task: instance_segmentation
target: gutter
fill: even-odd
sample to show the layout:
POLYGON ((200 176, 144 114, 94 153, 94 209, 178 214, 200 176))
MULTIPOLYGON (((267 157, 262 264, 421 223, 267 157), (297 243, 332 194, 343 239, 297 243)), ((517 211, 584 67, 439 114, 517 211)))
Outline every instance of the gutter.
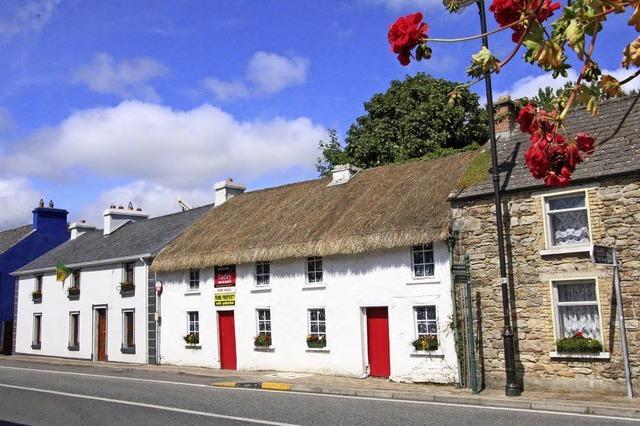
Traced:
MULTIPOLYGON (((65 265, 69 268, 75 268, 91 266, 96 266, 108 264, 119 263, 126 261, 134 261, 143 259, 152 258, 154 254, 148 253, 140 254, 116 258, 85 262, 71 264, 65 265)), ((10 275, 16 277, 35 273, 44 272, 55 271, 56 267, 55 266, 51 267, 39 268, 27 270, 21 270, 10 273, 10 275)))

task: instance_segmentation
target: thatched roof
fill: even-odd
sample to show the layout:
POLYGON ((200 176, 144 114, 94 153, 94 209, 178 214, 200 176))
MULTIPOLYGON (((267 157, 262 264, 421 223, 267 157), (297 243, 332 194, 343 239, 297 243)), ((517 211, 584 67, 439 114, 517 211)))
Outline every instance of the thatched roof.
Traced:
POLYGON ((448 234, 450 219, 450 207, 446 197, 455 189, 462 174, 475 153, 463 153, 443 158, 417 161, 374 168, 359 172, 346 184, 328 187, 329 177, 244 193, 211 210, 178 238, 161 251, 152 264, 153 271, 174 271, 223 265, 311 256, 322 256, 360 253, 445 239, 448 234))

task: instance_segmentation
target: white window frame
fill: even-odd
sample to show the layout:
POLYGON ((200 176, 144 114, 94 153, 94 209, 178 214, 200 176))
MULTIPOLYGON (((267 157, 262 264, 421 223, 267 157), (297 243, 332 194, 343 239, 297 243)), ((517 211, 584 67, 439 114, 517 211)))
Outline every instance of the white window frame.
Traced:
POLYGON ((313 285, 322 283, 324 270, 323 269, 323 260, 324 260, 322 256, 310 256, 306 258, 306 282, 313 285), (317 268, 319 264, 319 269, 317 268), (313 279, 311 278, 313 275, 313 279))
POLYGON ((256 279, 254 284, 258 287, 269 287, 271 284, 270 275, 271 277, 271 262, 267 261, 263 261, 259 262, 256 262, 255 267, 256 279), (265 273, 263 269, 260 271, 261 266, 263 268, 268 266, 268 272, 265 273), (260 282, 261 278, 267 282, 260 282))
POLYGON ((272 338, 272 330, 273 332, 272 323, 272 316, 270 307, 259 307, 261 308, 256 308, 255 312, 256 324, 256 336, 262 334, 268 334, 272 338), (260 311, 267 311, 269 314, 269 319, 260 319, 260 311), (264 323, 265 327, 261 327, 264 323), (265 326, 268 324, 268 327, 265 326))
POLYGON ((431 279, 435 277, 436 262, 435 261, 435 251, 433 242, 429 243, 416 244, 410 247, 411 265, 411 274, 414 279, 431 279), (432 274, 428 275, 427 274, 421 275, 417 275, 415 269, 416 264, 415 262, 414 253, 417 251, 428 253, 430 251, 432 255, 432 263, 421 263, 420 265, 433 265, 433 270, 432 274), (420 246, 420 251, 415 249, 420 246), (430 246, 430 249, 424 248, 430 246))
POLYGON ((32 346, 41 346, 42 330, 42 313, 40 312, 38 313, 33 313, 32 340, 32 346), (35 319, 38 318, 38 320, 35 319))
POLYGON ((122 348, 129 349, 135 349, 136 345, 135 344, 136 339, 135 338, 136 327, 135 324, 135 309, 131 308, 132 309, 122 309, 122 348), (133 344, 132 346, 128 345, 127 338, 127 313, 132 313, 132 326, 133 344))
POLYGON ((440 345, 439 334, 440 328, 438 318, 438 306, 435 304, 422 304, 413 306, 413 312, 414 328, 415 338, 417 339, 423 336, 436 336, 440 345), (425 310, 425 320, 418 320, 418 310, 421 308, 428 308, 429 307, 433 307, 435 312, 435 319, 428 319, 426 313, 426 309, 425 310), (432 333, 428 332, 424 333, 419 333, 419 322, 424 322, 428 328, 429 323, 435 324, 436 328, 436 332, 432 333))
POLYGON ((196 292, 200 290, 200 269, 193 269, 189 270, 189 279, 188 290, 194 292, 196 292))
POLYGON ((544 213, 545 240, 547 249, 554 250, 573 247, 590 246, 592 241, 591 223, 589 209, 589 199, 587 190, 576 190, 574 191, 570 191, 551 194, 542 196, 543 209, 544 213), (582 211, 583 209, 586 214, 589 243, 564 244, 560 245, 554 243, 552 216, 554 214, 573 211, 582 211), (549 207, 549 201, 555 199, 567 198, 579 196, 581 194, 584 198, 584 207, 572 208, 555 210, 551 211, 549 207))
POLYGON ((80 336, 80 311, 70 311, 69 314, 69 334, 68 345, 71 347, 75 347, 79 346, 80 336), (73 316, 77 316, 77 324, 74 326, 73 316), (74 341, 74 334, 77 334, 78 338, 77 341, 74 341), (77 330, 73 329, 77 326, 77 330))
POLYGON ((599 293, 598 279, 594 277, 584 277, 586 278, 566 279, 556 279, 550 280, 550 284, 552 293, 553 323, 555 342, 564 337, 561 328, 561 319, 558 307, 563 306, 597 306, 598 316, 599 337, 598 339, 604 346, 603 333, 602 314, 599 293), (586 283, 588 282, 594 285, 596 300, 592 301, 566 302, 559 302, 558 292, 557 289, 558 285, 582 283, 586 283))
POLYGON ((187 314, 186 319, 187 317, 187 323, 186 327, 187 331, 187 335, 193 334, 199 337, 199 311, 188 311, 187 314), (192 319, 192 314, 195 314, 195 319, 192 319))
POLYGON ((307 327, 308 335, 315 335, 327 337, 327 324, 326 308, 322 307, 313 307, 307 309, 307 327), (324 315, 325 319, 323 320, 311 320, 311 311, 324 311, 324 315), (318 327, 319 326, 324 323, 325 332, 312 332, 311 329, 312 323, 317 323, 318 327))

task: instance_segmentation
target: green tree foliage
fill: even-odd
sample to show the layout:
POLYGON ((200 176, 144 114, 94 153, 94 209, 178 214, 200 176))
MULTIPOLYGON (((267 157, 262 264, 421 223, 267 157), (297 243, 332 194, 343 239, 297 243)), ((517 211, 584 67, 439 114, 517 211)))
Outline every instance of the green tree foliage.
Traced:
POLYGON ((444 156, 462 150, 474 148, 488 139, 486 112, 479 105, 478 96, 466 89, 457 89, 460 96, 454 106, 448 106, 448 95, 459 84, 441 79, 436 79, 423 73, 419 73, 401 80, 392 81, 390 88, 384 93, 374 95, 364 106, 366 113, 358 118, 347 132, 344 148, 339 142, 335 130, 330 131, 328 141, 320 141, 321 156, 317 163, 317 169, 322 174, 326 174, 334 165, 348 163, 365 168, 396 162, 406 161, 415 158, 444 156))

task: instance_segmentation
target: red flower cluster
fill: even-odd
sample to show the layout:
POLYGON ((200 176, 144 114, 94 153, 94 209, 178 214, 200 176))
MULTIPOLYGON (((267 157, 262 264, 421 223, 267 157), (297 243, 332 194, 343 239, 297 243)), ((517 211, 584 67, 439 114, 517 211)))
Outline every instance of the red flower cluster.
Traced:
POLYGON ((398 55, 398 59, 401 64, 407 66, 410 62, 410 57, 411 51, 421 43, 427 37, 428 25, 422 22, 423 18, 423 14, 419 12, 398 18, 389 28, 388 35, 388 39, 391 46, 391 50, 398 55))
POLYGON ((565 186, 569 184, 572 174, 579 163, 583 161, 583 154, 592 154, 594 150, 594 138, 584 132, 578 133, 572 141, 568 142, 564 135, 557 133, 557 125, 553 122, 554 114, 537 108, 531 103, 521 109, 516 120, 520 126, 521 131, 530 134, 531 145, 525 154, 525 161, 533 177, 537 179, 544 179, 545 184, 551 186, 565 186))
MULTIPOLYGON (((553 12, 561 7, 560 3, 552 3, 552 0, 493 0, 492 4, 489 9, 494 15, 497 22, 503 27, 512 24, 521 19, 523 13, 529 11, 533 12, 536 20, 541 23, 553 15, 553 12)), ((513 31, 512 40, 516 43, 520 41, 527 27, 521 23, 512 27, 513 31)))

